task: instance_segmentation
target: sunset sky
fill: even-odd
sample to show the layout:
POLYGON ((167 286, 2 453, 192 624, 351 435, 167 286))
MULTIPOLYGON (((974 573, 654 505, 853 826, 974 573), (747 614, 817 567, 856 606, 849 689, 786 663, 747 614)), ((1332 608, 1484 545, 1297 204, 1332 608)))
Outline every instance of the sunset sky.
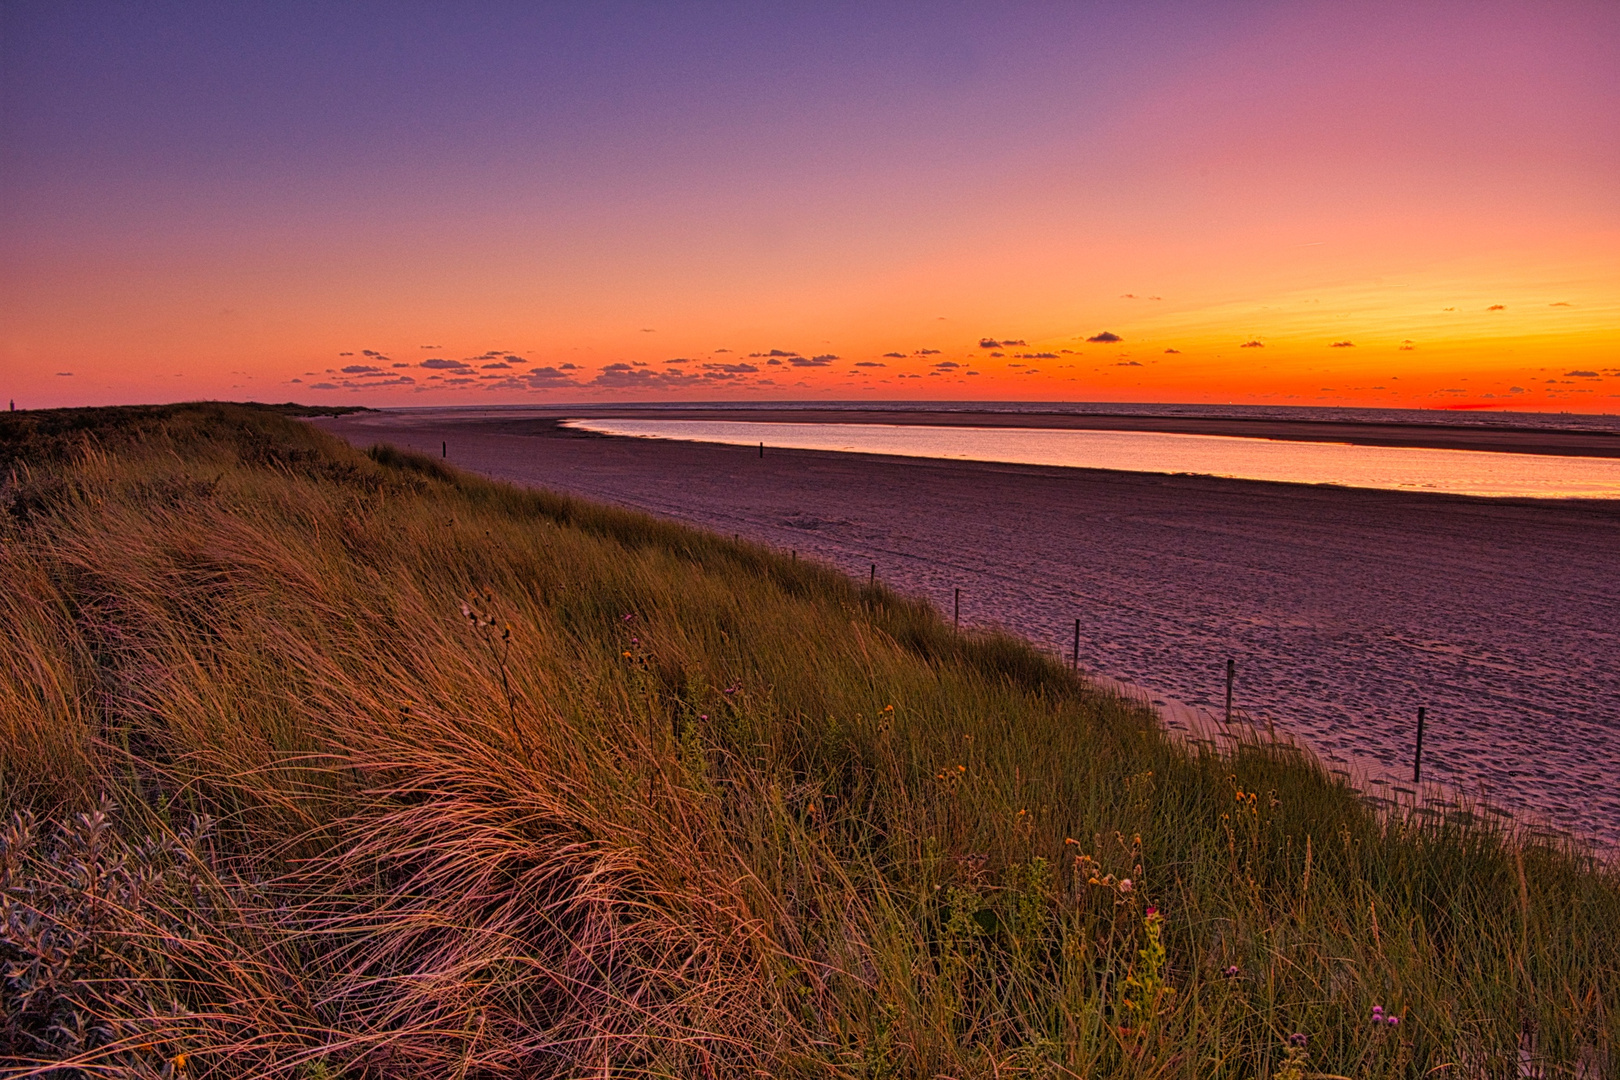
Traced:
POLYGON ((1620 411, 1620 3, 778 4, 109 4, 9 1, 0 6, 0 394, 22 407, 214 398, 378 405, 724 399, 961 399, 1226 402, 1620 411))

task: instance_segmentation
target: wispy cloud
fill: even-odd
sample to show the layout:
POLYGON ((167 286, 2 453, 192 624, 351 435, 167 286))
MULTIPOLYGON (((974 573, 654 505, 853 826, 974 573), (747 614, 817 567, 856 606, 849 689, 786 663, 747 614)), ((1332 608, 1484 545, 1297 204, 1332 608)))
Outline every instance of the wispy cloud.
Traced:
POLYGON ((588 385, 596 387, 614 389, 667 389, 688 386, 702 381, 702 377, 694 374, 686 374, 676 371, 654 371, 644 366, 636 366, 622 361, 604 366, 588 385))
MULTIPOLYGON (((521 382, 532 388, 538 389, 562 385, 578 385, 577 381, 559 368, 550 366, 533 369, 516 378, 521 382)), ((564 365, 570 368, 574 365, 564 365)))

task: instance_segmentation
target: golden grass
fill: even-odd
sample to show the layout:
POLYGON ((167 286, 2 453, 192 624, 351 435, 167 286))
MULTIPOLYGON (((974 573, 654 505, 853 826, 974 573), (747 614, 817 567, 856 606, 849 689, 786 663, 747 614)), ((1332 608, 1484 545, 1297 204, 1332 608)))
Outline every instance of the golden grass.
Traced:
POLYGON ((21 1074, 331 1077, 662 1076, 1002 1076, 1513 1075, 1527 1051, 1539 1067, 1613 1076, 1620 1037, 1620 882, 1582 853, 1498 832, 1465 812, 1446 819, 1378 815, 1294 749, 1249 738, 1221 755, 1175 745, 1136 707, 1100 694, 1018 641, 955 633, 925 606, 748 544, 572 499, 490 483, 384 447, 363 456, 300 423, 259 409, 191 406, 84 414, 19 414, 0 427, 11 475, 0 497, 0 800, 11 821, 0 837, 0 1060, 21 1074), (1373 1023, 1375 1004, 1403 1022, 1373 1023))

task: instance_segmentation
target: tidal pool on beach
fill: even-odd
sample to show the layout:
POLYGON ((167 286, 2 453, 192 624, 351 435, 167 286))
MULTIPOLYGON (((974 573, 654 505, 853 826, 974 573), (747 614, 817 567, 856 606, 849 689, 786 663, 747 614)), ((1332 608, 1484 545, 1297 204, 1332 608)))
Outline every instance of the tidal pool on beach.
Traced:
POLYGON ((1571 498, 1620 498, 1620 459, 1291 441, 1230 436, 1121 431, 842 423, 798 423, 617 418, 566 421, 574 429, 610 435, 784 448, 1171 474, 1186 473, 1240 479, 1494 497, 1571 498))

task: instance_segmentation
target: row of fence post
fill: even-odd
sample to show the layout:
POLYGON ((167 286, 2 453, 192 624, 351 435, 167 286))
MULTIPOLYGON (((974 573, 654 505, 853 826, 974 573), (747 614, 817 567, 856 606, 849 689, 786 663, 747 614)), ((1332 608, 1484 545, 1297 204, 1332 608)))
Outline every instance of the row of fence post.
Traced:
MULTIPOLYGON (((1419 707, 1417 711, 1415 743, 1413 761, 1413 783, 1421 782, 1421 775, 1426 716, 1426 707, 1419 707)), ((1223 718, 1226 725, 1230 725, 1233 717, 1236 670, 1236 658, 1228 658, 1225 667, 1225 693, 1223 718)), ((1074 622, 1070 661, 1071 671, 1078 674, 1081 625, 1082 619, 1076 618, 1074 622)), ((960 624, 962 591, 960 587, 953 587, 953 629, 960 632, 960 624)), ((869 570, 869 588, 876 588, 876 563, 871 563, 869 570)), ((798 553, 794 550, 791 557, 796 562, 798 553)), ((763 457, 763 443, 760 448, 763 457)))
MULTIPOLYGON (((1426 715, 1426 707, 1419 706, 1417 710, 1415 743, 1413 761, 1413 783, 1421 782, 1421 775, 1426 715)), ((1236 668, 1235 657, 1226 660, 1225 679, 1224 723, 1229 726, 1233 718, 1236 668)), ((1070 660, 1072 672, 1078 673, 1081 619, 1075 618, 1073 626, 1073 635, 1070 660)), ((960 629, 961 588, 955 588, 953 600, 953 627, 960 629)), ((875 563, 872 567, 872 580, 875 584, 875 563)))

